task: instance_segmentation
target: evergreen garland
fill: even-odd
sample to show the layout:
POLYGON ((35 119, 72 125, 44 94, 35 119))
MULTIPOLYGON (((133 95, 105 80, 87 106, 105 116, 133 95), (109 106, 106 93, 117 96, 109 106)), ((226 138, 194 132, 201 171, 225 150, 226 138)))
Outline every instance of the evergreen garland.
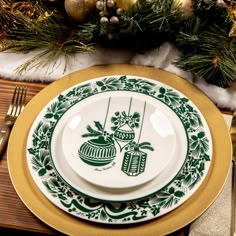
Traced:
MULTIPOLYGON (((201 0, 192 0, 192 13, 190 16, 185 13, 180 5, 173 0, 152 0, 140 1, 132 5, 119 16, 119 23, 115 25, 99 23, 98 11, 93 12, 85 23, 76 23, 69 19, 64 8, 63 1, 59 1, 53 4, 45 0, 25 0, 24 2, 16 0, 0 0, 0 50, 10 50, 16 52, 25 52, 36 49, 45 49, 35 57, 23 65, 20 69, 22 73, 30 68, 37 67, 46 66, 49 60, 55 62, 62 55, 66 58, 72 57, 74 53, 80 51, 94 51, 94 46, 99 44, 105 47, 127 48, 141 53, 158 47, 164 42, 169 42, 176 46, 182 53, 179 59, 174 62, 177 67, 195 73, 204 79, 209 83, 222 87, 228 87, 236 78, 236 46, 235 37, 229 37, 229 33, 235 23, 229 16, 228 9, 224 6, 219 6, 216 0, 207 1, 201 0)), ((229 4, 236 5, 235 1, 225 0, 225 5, 229 4)))
POLYGON ((222 87, 228 86, 235 78, 235 67, 236 45, 235 38, 228 37, 231 27, 232 29, 232 21, 229 19, 226 8, 222 8, 218 7, 214 4, 206 5, 202 1, 196 0, 194 7, 194 12, 193 16, 185 21, 176 37, 176 46, 181 50, 182 54, 179 60, 175 62, 176 66, 185 70, 193 72, 202 77, 208 82, 222 87))

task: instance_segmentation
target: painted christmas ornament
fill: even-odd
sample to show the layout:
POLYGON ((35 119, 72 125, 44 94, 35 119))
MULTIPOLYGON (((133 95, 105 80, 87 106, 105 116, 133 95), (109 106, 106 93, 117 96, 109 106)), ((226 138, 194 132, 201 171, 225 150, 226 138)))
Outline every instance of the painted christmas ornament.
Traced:
POLYGON ((69 17, 74 20, 79 22, 83 22, 87 20, 88 17, 91 13, 96 7, 96 0, 65 0, 64 7, 65 5, 65 9, 69 17))
POLYGON ((133 129, 127 124, 123 125, 123 126, 118 128, 114 133, 114 138, 119 145, 121 149, 125 146, 131 141, 134 140, 135 136, 135 133, 133 129))
POLYGON ((82 144, 78 152, 81 159, 82 160, 86 163, 93 166, 101 166, 106 165, 112 162, 114 159, 116 155, 116 149, 114 144, 105 140, 102 136, 97 139, 92 139, 82 144))
POLYGON ((147 155, 145 152, 139 151, 127 151, 129 152, 125 152, 122 167, 122 171, 128 175, 129 176, 136 176, 144 172, 146 164, 147 155))

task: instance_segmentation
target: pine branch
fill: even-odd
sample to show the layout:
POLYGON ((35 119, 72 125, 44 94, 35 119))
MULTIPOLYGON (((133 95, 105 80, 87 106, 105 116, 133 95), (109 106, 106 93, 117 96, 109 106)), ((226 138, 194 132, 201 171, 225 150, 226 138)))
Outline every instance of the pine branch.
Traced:
POLYGON ((235 58, 236 48, 236 43, 234 38, 228 38, 228 31, 230 30, 220 28, 216 25, 208 26, 207 24, 201 25, 199 24, 199 20, 197 17, 195 20, 191 19, 191 23, 196 25, 188 27, 193 30, 190 33, 188 30, 182 31, 180 33, 177 37, 177 44, 182 52, 182 56, 176 61, 174 63, 176 66, 184 70, 196 73, 198 75, 203 78, 209 83, 214 84, 221 87, 225 87, 229 86, 232 81, 236 79, 236 62, 235 58))
MULTIPOLYGON (((35 9, 37 13, 38 18, 34 19, 18 11, 17 14, 8 12, 0 17, 0 25, 3 30, 3 36, 0 44, 4 46, 3 50, 10 49, 14 52, 26 52, 38 49, 45 50, 41 51, 34 57, 18 68, 18 72, 22 73, 33 68, 36 69, 47 66, 52 62, 52 65, 56 65, 60 58, 64 58, 65 60, 64 71, 66 69, 68 58, 77 52, 84 51, 93 51, 93 45, 90 40, 93 36, 92 32, 87 32, 71 27, 74 25, 65 24, 64 15, 51 12, 43 6, 37 5, 35 9), (14 24, 6 25, 6 22, 17 22, 14 24)), ((49 73, 56 69, 52 67, 49 73)))
POLYGON ((146 1, 138 2, 129 7, 126 11, 123 12, 119 18, 119 24, 114 26, 109 24, 104 25, 100 25, 97 29, 96 34, 96 42, 100 43, 104 46, 107 46, 128 48, 131 50, 139 51, 143 51, 159 47, 163 42, 168 41, 175 39, 175 35, 179 28, 179 24, 184 20, 184 14, 179 6, 175 4, 173 0, 155 0, 151 1, 146 1))
POLYGON ((102 135, 102 133, 98 131, 93 129, 89 124, 86 128, 88 129, 86 130, 90 133, 86 133, 81 136, 83 137, 96 137, 102 135))
MULTIPOLYGON (((64 24, 61 20, 61 15, 57 15, 56 13, 51 13, 53 15, 40 21, 32 19, 20 13, 18 14, 9 16, 12 22, 12 18, 20 24, 14 28, 10 29, 11 33, 6 32, 7 38, 12 44, 11 46, 13 50, 20 51, 28 51, 37 48, 63 49, 63 47, 67 47, 67 50, 69 50, 69 46, 71 46, 70 51, 72 52, 76 51, 83 50, 83 46, 90 42, 92 35, 90 35, 86 32, 82 32, 77 29, 73 29, 69 26, 64 24)), ((87 50, 90 45, 84 49, 87 50)), ((37 9, 40 11, 43 9, 37 9)))

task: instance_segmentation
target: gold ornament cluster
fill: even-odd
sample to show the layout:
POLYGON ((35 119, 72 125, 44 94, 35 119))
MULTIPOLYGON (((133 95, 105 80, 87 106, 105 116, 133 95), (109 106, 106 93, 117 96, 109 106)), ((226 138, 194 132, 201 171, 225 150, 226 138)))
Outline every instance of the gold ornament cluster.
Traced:
POLYGON ((79 22, 85 22, 88 18, 91 13, 95 10, 99 10, 100 23, 104 23, 117 24, 119 21, 119 17, 122 12, 122 10, 125 10, 130 6, 136 3, 139 0, 65 0, 65 9, 69 17, 73 20, 79 22))
POLYGON ((116 11, 116 15, 113 15, 113 13, 110 17, 109 12, 109 10, 115 8, 115 1, 113 0, 97 0, 96 4, 96 8, 100 11, 99 13, 100 19, 100 23, 106 23, 117 24, 119 22, 119 18, 118 17, 122 12, 122 8, 117 8, 116 11))

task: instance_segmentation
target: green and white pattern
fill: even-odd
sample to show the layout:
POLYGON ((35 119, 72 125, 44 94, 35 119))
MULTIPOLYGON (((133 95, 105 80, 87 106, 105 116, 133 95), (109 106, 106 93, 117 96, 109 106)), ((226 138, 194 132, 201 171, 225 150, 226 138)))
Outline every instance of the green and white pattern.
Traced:
POLYGON ((134 114, 130 114, 130 110, 132 102, 132 96, 129 104, 129 111, 126 115, 126 111, 115 111, 115 115, 111 119, 113 126, 109 127, 113 133, 109 133, 106 130, 106 125, 109 112, 111 97, 109 97, 108 103, 105 116, 104 125, 101 124, 101 121, 97 121, 93 120, 95 128, 90 125, 91 124, 86 124, 87 132, 81 135, 82 138, 90 138, 82 143, 78 151, 78 154, 82 161, 89 165, 94 166, 104 166, 111 163, 114 159, 121 158, 116 156, 117 150, 115 144, 118 143, 120 153, 125 148, 122 167, 121 169, 126 175, 134 177, 144 172, 145 170, 147 155, 147 153, 141 152, 141 149, 146 149, 150 151, 154 150, 150 142, 144 142, 140 143, 140 140, 142 132, 146 107, 146 100, 144 104, 143 117, 141 125, 139 132, 137 143, 134 141, 135 135, 135 130, 133 129, 140 127, 140 116, 139 112, 134 112, 134 114))
MULTIPOLYGON (((37 117, 32 127, 28 138, 27 149, 27 160, 32 177, 40 189, 48 199, 63 210, 80 218, 95 222, 115 224, 140 222, 152 219, 162 215, 176 208, 188 199, 197 189, 204 179, 208 172, 211 160, 212 150, 210 131, 204 118, 194 104, 182 94, 174 89, 159 82, 141 77, 131 76, 110 76, 95 79, 77 85, 66 90, 51 101, 46 106, 37 117), (67 184, 63 180, 57 172, 52 162, 49 149, 50 139, 60 117, 74 105, 87 98, 108 91, 129 91, 133 93, 139 93, 156 99, 170 108, 181 121, 186 132, 188 143, 188 147, 186 159, 183 166, 173 180, 161 189, 146 198, 131 202, 113 203, 107 203, 89 198, 75 191, 67 184)), ((142 143, 138 147, 134 144, 134 150, 141 149, 142 143)), ((138 154, 145 156, 141 150, 138 154)))

